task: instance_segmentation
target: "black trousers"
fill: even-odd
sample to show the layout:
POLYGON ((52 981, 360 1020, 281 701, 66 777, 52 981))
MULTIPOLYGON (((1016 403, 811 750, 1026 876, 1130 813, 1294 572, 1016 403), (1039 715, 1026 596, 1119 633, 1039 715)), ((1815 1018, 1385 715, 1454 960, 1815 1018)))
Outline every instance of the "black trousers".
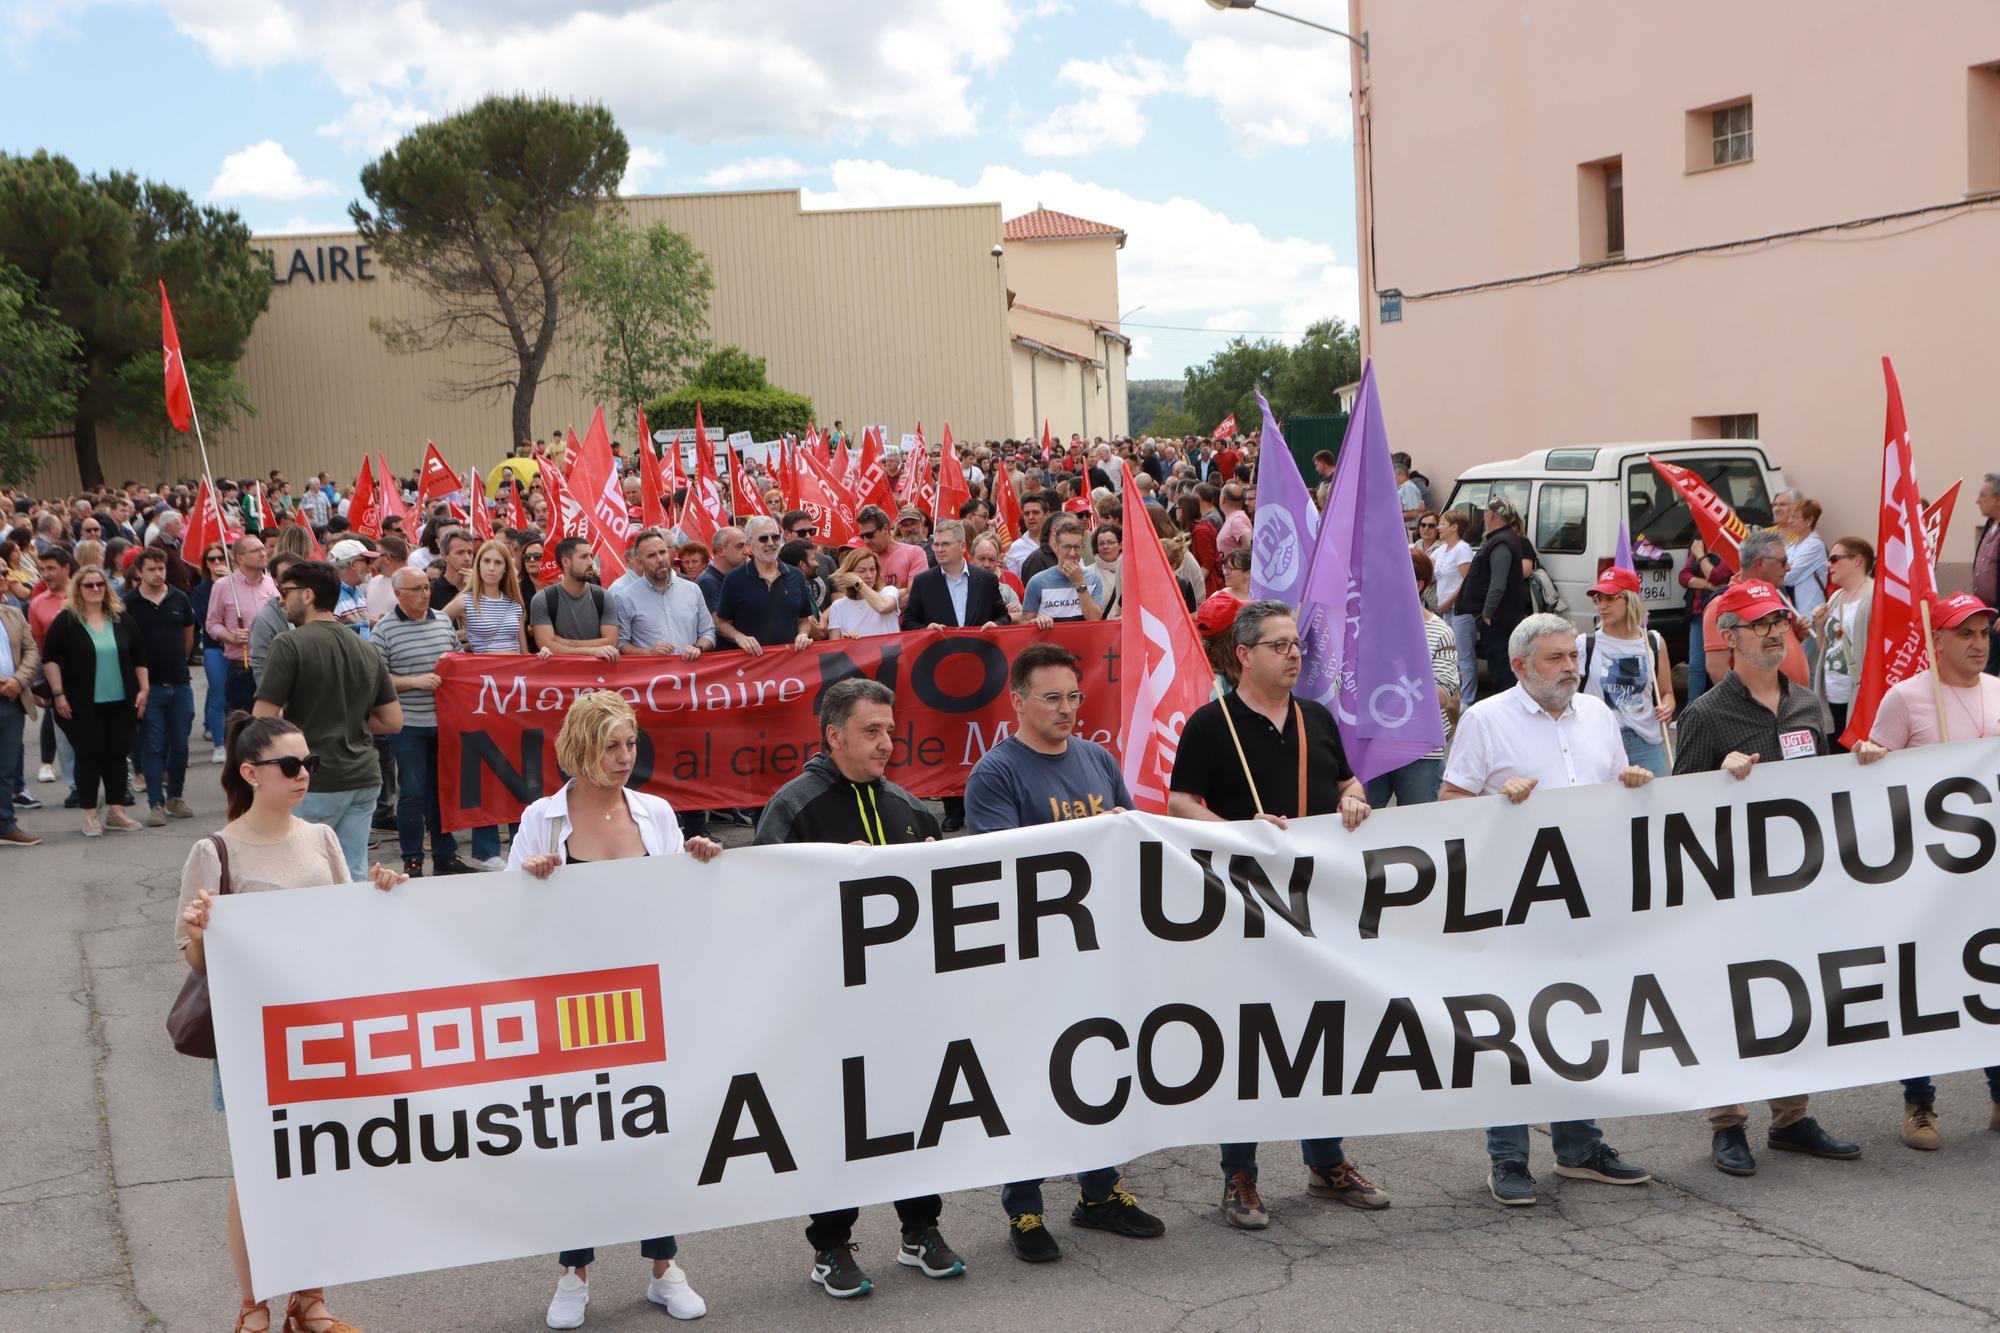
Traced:
POLYGON ((1514 629, 1519 623, 1518 619, 1511 622, 1496 621, 1490 625, 1481 620, 1478 624, 1478 635, 1481 652, 1487 666, 1487 683, 1481 692, 1481 698, 1498 694, 1514 687, 1517 682, 1511 663, 1509 648, 1509 640, 1514 629))
POLYGON ((69 699, 72 717, 58 720, 69 739, 75 755, 75 790, 82 808, 93 809, 99 805, 98 792, 102 786, 104 804, 118 806, 131 805, 127 766, 136 730, 136 718, 131 700, 121 699, 106 703, 85 702, 72 695, 69 699))
MULTIPOLYGON (((850 1208, 829 1212, 811 1214, 805 1237, 817 1253, 848 1242, 860 1209, 850 1208)), ((936 1226, 941 1213, 941 1196, 931 1195, 896 1201, 894 1205, 904 1231, 915 1231, 936 1226)))
MULTIPOLYGON (((240 648, 228 649, 228 664, 225 679, 225 701, 228 710, 250 712, 254 707, 256 691, 256 679, 250 667, 244 664, 241 655, 244 650, 240 648)), ((216 738, 216 744, 224 744, 224 738, 216 738)))

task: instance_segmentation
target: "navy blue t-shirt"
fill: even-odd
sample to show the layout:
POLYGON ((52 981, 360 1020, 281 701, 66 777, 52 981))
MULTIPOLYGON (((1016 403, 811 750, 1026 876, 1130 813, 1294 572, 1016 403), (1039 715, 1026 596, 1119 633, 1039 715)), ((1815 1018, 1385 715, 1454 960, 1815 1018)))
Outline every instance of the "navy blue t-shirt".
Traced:
POLYGON ((1115 807, 1131 808, 1132 802, 1120 770, 1108 751, 1091 741, 1072 737, 1061 755, 1045 755, 1011 735, 984 754, 969 775, 965 793, 965 815, 968 831, 976 833, 1044 824, 1106 813, 1115 807))
POLYGON ((730 622, 739 633, 746 633, 765 646, 789 646, 799 634, 799 620, 813 615, 811 595, 802 574, 795 568, 780 565, 778 578, 768 585, 758 574, 754 559, 730 572, 723 580, 723 589, 713 616, 730 622))

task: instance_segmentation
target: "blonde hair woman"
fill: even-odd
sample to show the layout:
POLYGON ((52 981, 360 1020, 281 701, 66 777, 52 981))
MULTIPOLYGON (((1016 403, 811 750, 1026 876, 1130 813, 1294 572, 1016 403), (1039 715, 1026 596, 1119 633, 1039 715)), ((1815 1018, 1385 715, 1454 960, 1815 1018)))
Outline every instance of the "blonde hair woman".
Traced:
MULTIPOLYGON (((526 654, 534 651, 528 644, 519 570, 511 548, 504 541, 489 539, 476 550, 466 590, 453 598, 443 612, 459 630, 473 654, 526 654)), ((470 832, 472 861, 491 871, 503 868, 498 825, 474 827, 470 832)))
POLYGON ((1604 701, 1618 719, 1628 761, 1661 777, 1671 773, 1665 749, 1665 728, 1675 711, 1671 666, 1664 638, 1646 627, 1647 617, 1636 572, 1612 566, 1587 593, 1599 617, 1599 630, 1578 637, 1582 679, 1580 689, 1604 701))
MULTIPOLYGON (((632 705, 613 691, 601 690, 582 696, 566 713, 555 744, 560 768, 574 776, 558 791, 533 803, 522 813, 507 866, 546 880, 558 866, 686 853, 706 863, 723 849, 705 836, 683 839, 675 812, 665 799, 625 787, 636 764, 639 731, 632 705)), ((644 1295, 677 1319, 692 1319, 706 1313, 706 1305, 674 1261, 678 1249, 674 1236, 643 1240, 641 1255, 653 1261, 653 1276, 644 1295)), ((546 1323, 551 1328, 581 1327, 589 1300, 588 1273, 595 1251, 588 1247, 561 1252, 557 1259, 564 1270, 547 1310, 546 1323)))
POLYGON ((899 592, 896 588, 880 588, 880 561, 873 550, 863 547, 850 550, 840 563, 830 582, 840 594, 825 611, 825 620, 829 638, 854 638, 896 633, 901 629, 899 592))

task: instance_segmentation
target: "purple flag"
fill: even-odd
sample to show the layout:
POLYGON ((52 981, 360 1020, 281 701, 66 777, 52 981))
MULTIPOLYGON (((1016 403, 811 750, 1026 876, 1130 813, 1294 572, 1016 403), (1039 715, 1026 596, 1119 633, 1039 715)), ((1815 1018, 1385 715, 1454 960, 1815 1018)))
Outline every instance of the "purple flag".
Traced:
POLYGON ((1627 524, 1621 520, 1614 562, 1614 567, 1637 573, 1627 524))
POLYGON ((1365 781, 1439 749, 1445 743, 1427 636, 1371 361, 1366 365, 1301 599, 1301 633, 1306 655, 1295 693, 1324 703, 1336 714, 1350 767, 1365 781))
POLYGON ((1255 599, 1276 599, 1296 608, 1304 590, 1307 571, 1318 530, 1318 512, 1306 483, 1262 392, 1255 394, 1263 414, 1257 469, 1257 507, 1252 539, 1251 596, 1255 599))

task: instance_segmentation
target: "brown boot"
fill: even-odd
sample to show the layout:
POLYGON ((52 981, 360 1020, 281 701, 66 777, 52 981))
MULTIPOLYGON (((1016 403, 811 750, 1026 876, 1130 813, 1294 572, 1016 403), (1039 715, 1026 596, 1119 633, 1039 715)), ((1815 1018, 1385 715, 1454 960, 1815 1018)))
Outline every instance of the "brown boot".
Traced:
POLYGON ((1914 1149, 1926 1151, 1936 1151, 1942 1147, 1942 1140, 1937 1128, 1937 1119, 1933 1106, 1905 1103, 1901 1135, 1905 1145, 1914 1149))

